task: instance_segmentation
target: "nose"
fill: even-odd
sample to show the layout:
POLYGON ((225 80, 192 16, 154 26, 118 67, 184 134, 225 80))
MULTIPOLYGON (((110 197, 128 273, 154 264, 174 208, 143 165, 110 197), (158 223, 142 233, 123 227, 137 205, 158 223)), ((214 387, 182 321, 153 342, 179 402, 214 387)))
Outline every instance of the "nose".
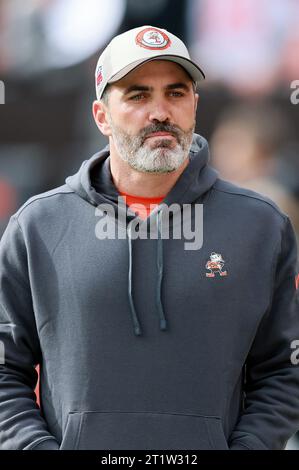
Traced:
POLYGON ((170 114, 170 110, 168 104, 163 100, 159 100, 152 103, 152 107, 149 113, 149 120, 152 122, 165 122, 169 121, 171 116, 170 114))

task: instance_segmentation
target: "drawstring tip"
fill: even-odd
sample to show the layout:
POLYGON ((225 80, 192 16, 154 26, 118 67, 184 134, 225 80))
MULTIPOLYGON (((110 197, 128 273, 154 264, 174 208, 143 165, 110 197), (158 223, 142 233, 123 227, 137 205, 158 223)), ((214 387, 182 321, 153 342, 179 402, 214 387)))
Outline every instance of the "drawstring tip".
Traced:
POLYGON ((160 322, 160 330, 164 331, 167 330, 167 323, 165 319, 162 319, 160 322))
POLYGON ((142 335, 141 328, 139 326, 135 326, 134 328, 134 332, 136 336, 140 336, 142 335))

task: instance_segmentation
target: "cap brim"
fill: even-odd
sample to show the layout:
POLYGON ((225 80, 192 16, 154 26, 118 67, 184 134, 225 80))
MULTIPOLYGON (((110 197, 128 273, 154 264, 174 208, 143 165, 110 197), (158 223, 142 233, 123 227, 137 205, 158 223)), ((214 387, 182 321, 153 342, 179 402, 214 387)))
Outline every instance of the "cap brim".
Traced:
POLYGON ((112 76, 107 83, 113 83, 125 77, 129 73, 140 66, 148 62, 155 60, 166 60, 174 62, 182 66, 189 74, 194 81, 197 82, 205 79, 205 75, 198 65, 192 61, 184 57, 171 54, 164 54, 162 55, 158 55, 153 57, 140 59, 131 63, 112 76))

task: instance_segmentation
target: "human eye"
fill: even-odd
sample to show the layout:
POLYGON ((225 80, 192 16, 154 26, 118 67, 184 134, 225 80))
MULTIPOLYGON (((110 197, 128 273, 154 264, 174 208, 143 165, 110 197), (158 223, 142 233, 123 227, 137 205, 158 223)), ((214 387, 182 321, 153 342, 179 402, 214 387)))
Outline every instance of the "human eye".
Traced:
POLYGON ((176 90, 172 90, 171 92, 170 90, 170 96, 173 97, 183 97, 184 95, 185 94, 181 91, 176 90))
POLYGON ((129 97, 129 100, 132 101, 140 101, 146 98, 146 97, 145 93, 139 93, 134 95, 133 95, 129 97))

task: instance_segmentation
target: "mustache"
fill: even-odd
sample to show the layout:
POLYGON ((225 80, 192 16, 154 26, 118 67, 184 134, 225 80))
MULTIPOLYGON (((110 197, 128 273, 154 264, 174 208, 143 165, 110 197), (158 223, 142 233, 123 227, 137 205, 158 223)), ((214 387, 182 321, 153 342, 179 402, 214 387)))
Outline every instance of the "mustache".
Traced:
POLYGON ((139 136, 141 140, 142 145, 143 144, 148 135, 149 135, 156 132, 166 132, 172 135, 180 142, 180 136, 182 132, 181 129, 174 125, 170 124, 157 123, 159 124, 153 124, 148 126, 141 131, 140 132, 139 136))

